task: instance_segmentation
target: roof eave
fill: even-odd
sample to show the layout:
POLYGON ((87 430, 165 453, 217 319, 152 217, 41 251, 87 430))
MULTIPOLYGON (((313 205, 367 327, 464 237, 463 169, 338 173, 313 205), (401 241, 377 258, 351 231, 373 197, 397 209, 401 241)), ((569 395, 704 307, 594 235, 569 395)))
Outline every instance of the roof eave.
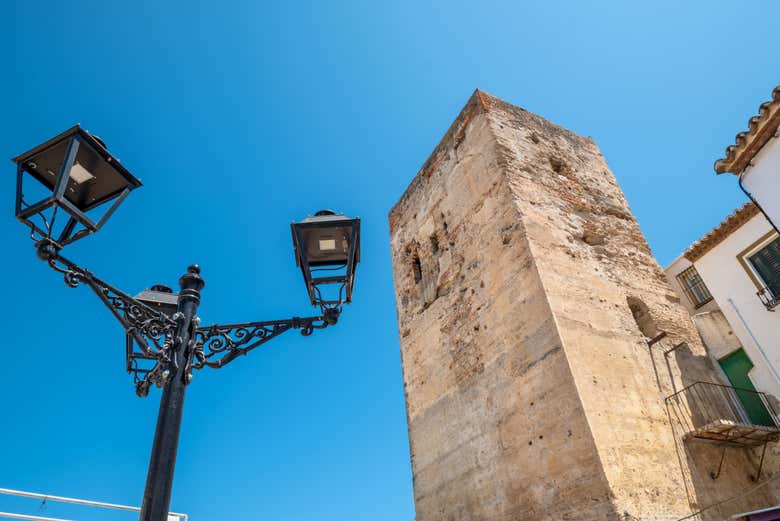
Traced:
POLYGON ((761 104, 758 113, 749 120, 748 130, 738 133, 735 138, 735 144, 728 146, 725 151, 725 157, 718 159, 714 164, 714 169, 717 174, 728 173, 740 175, 750 163, 755 156, 776 133, 780 124, 780 86, 773 88, 771 100, 761 104))
POLYGON ((757 207, 753 202, 748 202, 736 210, 717 226, 712 230, 696 241, 681 255, 693 263, 694 263, 721 243, 733 233, 755 216, 761 214, 757 207))

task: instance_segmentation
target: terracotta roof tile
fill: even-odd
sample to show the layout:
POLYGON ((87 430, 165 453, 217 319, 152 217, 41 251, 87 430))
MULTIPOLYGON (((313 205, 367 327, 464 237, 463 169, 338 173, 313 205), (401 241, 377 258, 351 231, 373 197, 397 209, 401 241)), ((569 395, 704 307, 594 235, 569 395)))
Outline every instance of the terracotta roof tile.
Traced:
POLYGON ((754 202, 747 202, 711 231, 695 242, 684 252, 683 256, 691 262, 695 262, 723 241, 733 232, 744 224, 753 217, 760 213, 754 202))
POLYGON ((740 174, 750 162, 755 155, 776 132, 780 123, 780 86, 776 86, 772 93, 772 99, 762 104, 759 108, 759 112, 749 120, 748 129, 736 135, 735 144, 728 147, 725 152, 725 157, 717 160, 713 166, 717 174, 728 173, 740 174))

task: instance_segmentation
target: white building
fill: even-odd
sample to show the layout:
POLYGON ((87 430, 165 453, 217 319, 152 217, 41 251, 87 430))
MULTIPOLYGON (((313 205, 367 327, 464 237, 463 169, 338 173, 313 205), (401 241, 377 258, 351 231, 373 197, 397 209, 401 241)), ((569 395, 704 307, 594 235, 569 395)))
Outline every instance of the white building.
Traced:
POLYGON ((780 85, 772 91, 772 99, 762 104, 757 115, 749 119, 748 130, 737 134, 735 144, 726 148, 726 157, 716 161, 714 166, 717 173, 731 173, 736 175, 740 186, 750 199, 755 202, 777 229, 780 224, 780 142, 778 138, 780 122, 780 85))
MULTIPOLYGON (((710 353, 735 388, 755 388, 780 398, 780 309, 776 296, 780 296, 780 237, 753 203, 747 203, 709 233, 697 241, 665 269, 667 276, 682 301, 688 308, 710 353)), ((761 410, 753 410, 754 414, 761 415, 761 410)))

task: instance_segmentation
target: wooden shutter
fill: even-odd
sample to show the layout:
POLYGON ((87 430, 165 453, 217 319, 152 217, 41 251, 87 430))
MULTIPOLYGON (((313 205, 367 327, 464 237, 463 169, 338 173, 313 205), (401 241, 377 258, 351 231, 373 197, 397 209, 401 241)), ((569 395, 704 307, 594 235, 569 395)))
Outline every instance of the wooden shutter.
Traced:
POLYGON ((777 238, 758 252, 750 257, 750 262, 765 284, 776 297, 780 294, 780 238, 777 238))

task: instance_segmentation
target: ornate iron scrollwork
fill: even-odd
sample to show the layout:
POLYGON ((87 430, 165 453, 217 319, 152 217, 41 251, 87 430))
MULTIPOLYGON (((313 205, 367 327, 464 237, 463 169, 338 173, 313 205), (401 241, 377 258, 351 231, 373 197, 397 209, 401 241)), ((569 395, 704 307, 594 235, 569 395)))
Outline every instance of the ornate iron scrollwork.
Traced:
POLYGON ((310 336, 315 331, 337 323, 340 312, 339 306, 322 307, 322 316, 224 325, 213 325, 201 328, 196 326, 200 320, 196 317, 190 326, 190 341, 183 360, 176 360, 174 345, 179 324, 176 317, 184 317, 178 312, 171 317, 139 301, 100 279, 87 270, 59 255, 59 249, 52 243, 44 240, 39 243, 38 256, 49 264, 52 269, 62 274, 66 285, 73 288, 83 284, 91 288, 124 328, 127 334, 126 356, 127 372, 133 374, 138 396, 146 396, 152 384, 163 387, 181 362, 185 364, 186 383, 192 379, 192 370, 206 367, 219 368, 289 330, 299 329, 304 336, 310 336))
POLYGON ((302 335, 307 336, 311 335, 315 329, 322 329, 335 323, 338 314, 331 312, 319 317, 294 318, 283 320, 224 325, 215 325, 195 329, 194 363, 191 368, 198 369, 205 367, 220 368, 236 358, 245 355, 250 351, 285 332, 292 329, 300 329, 302 335))
POLYGON ((49 244, 39 245, 39 255, 56 271, 63 274, 65 284, 73 289, 83 283, 91 289, 106 306, 120 323, 128 334, 127 363, 127 371, 133 374, 137 393, 145 397, 151 384, 163 385, 165 380, 162 376, 171 360, 171 350, 176 326, 176 322, 163 313, 144 304, 102 280, 87 270, 59 255, 58 250, 49 244), (139 364, 139 360, 150 360, 155 362, 153 368, 144 368, 139 364))

